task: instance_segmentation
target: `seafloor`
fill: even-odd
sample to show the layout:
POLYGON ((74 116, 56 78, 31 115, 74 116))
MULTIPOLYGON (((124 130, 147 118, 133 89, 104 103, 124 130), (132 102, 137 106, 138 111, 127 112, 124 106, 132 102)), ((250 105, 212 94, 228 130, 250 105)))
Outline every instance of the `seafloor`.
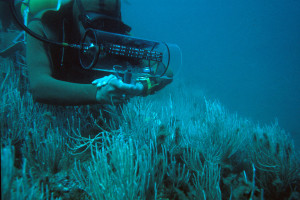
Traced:
MULTIPOLYGON (((228 112, 219 102, 206 98, 201 91, 176 81, 161 92, 145 98, 141 97, 132 99, 121 107, 107 106, 71 106, 65 107, 44 105, 34 102, 29 90, 23 47, 14 49, 13 53, 0 56, 1 102, 0 106, 1 156, 1 199, 31 199, 63 199, 78 200, 91 199, 122 200, 127 199, 134 200, 141 199, 216 200, 221 199, 252 200, 256 199, 283 200, 300 199, 300 170, 299 153, 295 150, 293 142, 287 133, 279 127, 277 121, 270 125, 259 125, 228 112)), ((1 33, 1 42, 5 41, 5 36, 1 33)))

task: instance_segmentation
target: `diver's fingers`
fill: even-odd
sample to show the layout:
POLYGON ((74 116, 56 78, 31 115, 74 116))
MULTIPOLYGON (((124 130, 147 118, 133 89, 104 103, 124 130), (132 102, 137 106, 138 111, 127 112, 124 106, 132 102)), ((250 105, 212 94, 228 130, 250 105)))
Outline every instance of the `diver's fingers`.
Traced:
POLYGON ((143 90, 143 86, 142 84, 138 84, 134 85, 135 84, 129 84, 125 83, 118 79, 117 80, 113 80, 110 82, 112 86, 113 86, 117 89, 118 89, 120 93, 128 95, 136 95, 140 94, 143 90))
POLYGON ((96 84, 100 82, 107 81, 107 82, 114 78, 116 78, 116 76, 112 74, 109 75, 98 79, 97 79, 92 82, 92 84, 96 85, 96 84))
POLYGON ((117 79, 116 76, 115 76, 111 74, 111 75, 103 77, 104 78, 100 78, 93 81, 92 84, 97 86, 98 88, 101 87, 102 87, 108 84, 111 80, 116 79, 117 79))

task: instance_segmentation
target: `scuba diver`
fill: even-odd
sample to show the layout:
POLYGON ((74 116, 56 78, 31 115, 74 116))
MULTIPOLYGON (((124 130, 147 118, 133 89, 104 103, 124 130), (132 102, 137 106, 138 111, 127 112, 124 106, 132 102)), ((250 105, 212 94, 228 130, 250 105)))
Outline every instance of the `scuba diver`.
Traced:
MULTIPOLYGON (((61 105, 106 104, 118 105, 135 96, 147 96, 163 88, 173 80, 173 73, 169 65, 171 56, 163 56, 168 58, 167 65, 162 64, 162 53, 154 50, 159 46, 156 42, 136 39, 129 35, 131 28, 122 22, 120 0, 53 0, 49 1, 37 0, 30 0, 28 6, 30 14, 27 28, 44 39, 40 39, 32 34, 27 35, 26 55, 29 72, 29 79, 31 91, 35 100, 42 103, 61 105), (127 45, 131 43, 138 44, 134 48, 127 45), (96 70, 99 63, 105 68, 96 70), (136 68, 140 71, 135 76, 136 68), (102 42, 106 39, 111 42, 102 42), (163 66, 161 70, 159 66, 163 66)), ((170 48, 166 46, 167 51, 170 52, 170 48)))

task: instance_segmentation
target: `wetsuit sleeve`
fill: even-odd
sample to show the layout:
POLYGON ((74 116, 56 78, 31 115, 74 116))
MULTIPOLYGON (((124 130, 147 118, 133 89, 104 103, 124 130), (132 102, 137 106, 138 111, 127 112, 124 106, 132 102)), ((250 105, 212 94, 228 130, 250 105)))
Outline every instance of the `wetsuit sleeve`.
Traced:
MULTIPOLYGON (((27 40, 26 54, 28 67, 29 71, 29 78, 31 91, 33 96, 36 101, 43 103, 61 105, 76 105, 91 104, 96 103, 96 92, 97 88, 91 84, 80 84, 67 82, 55 79, 52 75, 51 59, 46 45, 42 42, 28 35, 27 40)), ((40 35, 44 35, 43 27, 40 21, 34 21, 30 23, 29 28, 40 35)))

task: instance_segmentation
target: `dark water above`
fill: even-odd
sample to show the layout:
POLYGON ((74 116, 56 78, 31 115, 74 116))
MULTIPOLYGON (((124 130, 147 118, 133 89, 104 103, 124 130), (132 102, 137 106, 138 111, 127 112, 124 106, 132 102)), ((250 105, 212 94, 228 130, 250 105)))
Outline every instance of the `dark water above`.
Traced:
POLYGON ((232 0, 225 1, 219 0, 192 0, 188 1, 178 0, 129 0, 130 4, 123 4, 123 18, 125 22, 132 26, 134 35, 150 39, 175 43, 181 47, 183 54, 182 78, 189 81, 189 83, 202 90, 207 97, 217 99, 228 109, 232 112, 237 112, 240 116, 245 117, 262 124, 271 123, 278 119, 279 125, 292 135, 298 144, 300 144, 300 0, 248 0, 244 1, 232 0))

